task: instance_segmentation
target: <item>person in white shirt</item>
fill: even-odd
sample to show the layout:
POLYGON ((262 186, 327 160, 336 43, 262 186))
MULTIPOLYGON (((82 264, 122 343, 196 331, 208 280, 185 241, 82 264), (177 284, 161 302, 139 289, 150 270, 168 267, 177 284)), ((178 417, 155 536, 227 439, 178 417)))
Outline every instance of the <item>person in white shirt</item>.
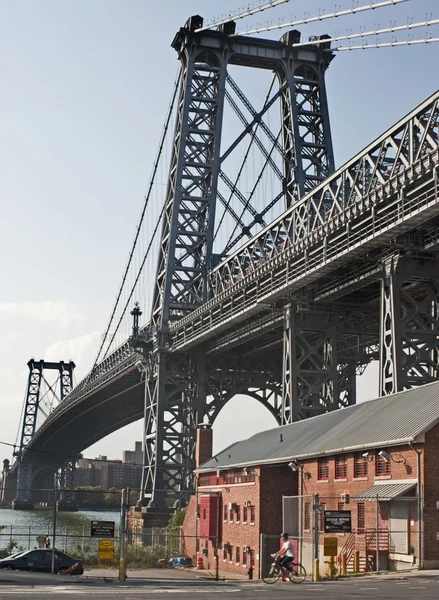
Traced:
POLYGON ((288 533, 282 533, 281 539, 282 545, 280 551, 276 553, 276 558, 280 558, 279 562, 282 567, 288 568, 289 564, 293 562, 295 558, 295 554, 294 549, 292 543, 289 539, 288 533))

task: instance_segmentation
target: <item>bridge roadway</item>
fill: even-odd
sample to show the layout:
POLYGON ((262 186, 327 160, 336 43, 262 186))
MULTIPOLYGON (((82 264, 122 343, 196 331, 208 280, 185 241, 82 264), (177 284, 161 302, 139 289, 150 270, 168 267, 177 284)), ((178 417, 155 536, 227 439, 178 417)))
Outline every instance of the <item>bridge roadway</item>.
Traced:
MULTIPOLYGON (((345 312, 361 312, 363 317, 353 335, 364 333, 364 322, 371 324, 365 339, 365 351, 378 346, 380 282, 386 258, 397 252, 434 258, 439 249, 439 210, 438 187, 439 150, 439 91, 428 99, 298 202, 231 256, 222 261, 210 274, 211 300, 171 325, 172 352, 196 351, 202 348, 206 354, 225 353, 233 349, 238 354, 256 352, 269 346, 280 347, 282 342, 282 305, 290 299, 306 300, 313 311, 330 312, 331 304, 345 312)), ((127 341, 95 368, 52 413, 33 438, 27 450, 43 451, 48 458, 54 453, 54 462, 59 462, 58 451, 63 448, 66 456, 75 455, 103 437, 143 416, 143 367, 138 356, 127 341)), ((145 326, 146 338, 153 344, 152 332, 145 326)))

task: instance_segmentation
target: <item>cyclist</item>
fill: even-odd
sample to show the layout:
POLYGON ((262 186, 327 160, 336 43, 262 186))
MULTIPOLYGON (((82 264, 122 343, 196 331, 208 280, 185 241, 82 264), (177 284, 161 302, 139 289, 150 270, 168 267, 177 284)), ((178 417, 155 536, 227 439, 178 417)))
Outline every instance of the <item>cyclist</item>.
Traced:
POLYGON ((295 554, 293 546, 289 538, 288 533, 283 533, 281 537, 281 541, 282 545, 280 550, 276 554, 275 556, 279 563, 282 567, 288 569, 290 564, 295 560, 295 554))

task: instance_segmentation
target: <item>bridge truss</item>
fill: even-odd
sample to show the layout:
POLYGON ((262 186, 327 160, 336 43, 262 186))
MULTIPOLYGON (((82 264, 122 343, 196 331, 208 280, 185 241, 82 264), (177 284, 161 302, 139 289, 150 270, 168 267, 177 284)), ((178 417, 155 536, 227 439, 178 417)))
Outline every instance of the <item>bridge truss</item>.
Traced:
MULTIPOLYGON (((144 428, 144 469, 140 502, 149 514, 164 513, 173 505, 186 502, 194 487, 195 432, 198 425, 213 422, 224 405, 238 392, 250 395, 266 406, 280 425, 356 403, 356 377, 373 360, 380 362, 380 394, 387 394, 438 379, 439 208, 438 193, 439 141, 439 91, 340 168, 335 170, 324 75, 334 56, 324 35, 318 44, 297 47, 301 34, 289 31, 279 42, 234 35, 234 23, 225 23, 218 31, 202 30, 202 18, 192 17, 172 41, 182 67, 175 101, 177 110, 166 193, 162 201, 156 271, 147 325, 140 327, 141 308, 136 306, 131 338, 106 354, 54 412, 67 410, 137 367, 145 381, 144 428), (261 108, 255 109, 238 84, 236 74, 242 68, 275 74, 261 108), (245 162, 256 148, 260 167, 250 185, 244 181, 245 162)), ((49 416, 35 439, 52 426, 54 417, 49 416)))

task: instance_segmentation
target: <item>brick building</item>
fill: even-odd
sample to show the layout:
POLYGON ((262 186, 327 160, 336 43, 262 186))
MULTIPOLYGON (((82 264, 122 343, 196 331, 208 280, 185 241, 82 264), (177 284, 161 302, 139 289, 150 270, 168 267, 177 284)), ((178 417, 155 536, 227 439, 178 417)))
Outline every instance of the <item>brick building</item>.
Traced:
POLYGON ((317 539, 319 556, 323 565, 323 540, 329 535, 337 538, 339 558, 344 553, 351 563, 355 549, 360 552, 362 569, 385 569, 399 569, 423 565, 428 568, 439 568, 439 477, 439 382, 263 432, 233 445, 211 458, 212 432, 208 429, 198 430, 197 469, 197 494, 191 498, 182 530, 186 554, 194 559, 201 554, 206 568, 213 569, 215 565, 215 544, 218 539, 219 571, 244 574, 252 566, 257 577, 268 555, 279 548, 279 534, 286 530, 293 538, 297 553, 307 570, 311 570, 317 539), (351 530, 344 533, 324 534, 325 511, 350 511, 351 530))

